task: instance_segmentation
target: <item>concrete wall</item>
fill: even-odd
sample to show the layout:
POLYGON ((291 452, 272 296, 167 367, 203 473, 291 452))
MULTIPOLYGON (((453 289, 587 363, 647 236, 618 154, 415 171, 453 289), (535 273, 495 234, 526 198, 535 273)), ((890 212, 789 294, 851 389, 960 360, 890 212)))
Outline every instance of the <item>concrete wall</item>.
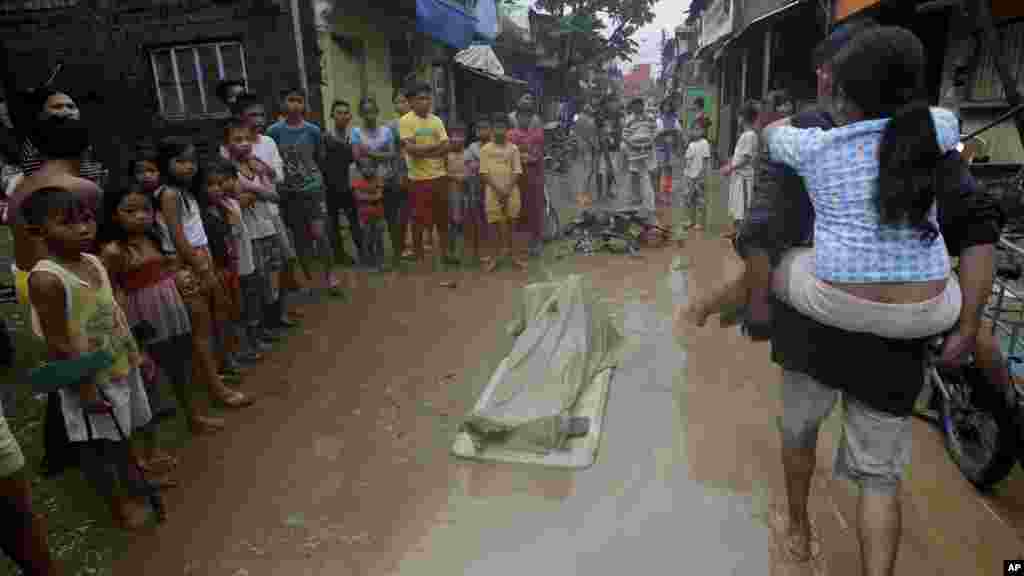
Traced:
MULTIPOLYGON (((407 31, 413 30, 414 20, 404 17, 396 18, 395 14, 406 8, 398 4, 383 6, 357 8, 353 5, 339 3, 332 20, 332 31, 318 33, 318 45, 321 52, 321 62, 324 117, 329 118, 330 108, 336 99, 348 102, 356 114, 359 100, 365 95, 376 98, 383 120, 394 118, 393 100, 394 86, 402 80, 393 78, 393 58, 391 41, 404 38, 407 31), (360 57, 342 50, 334 35, 357 40, 365 51, 360 57)), ((435 42, 421 37, 422 53, 413 55, 421 59, 416 78, 430 83, 432 76, 431 61, 439 57, 442 50, 435 42)))
POLYGON ((341 49, 330 33, 319 33, 319 39, 324 61, 324 80, 326 84, 323 88, 325 118, 329 117, 330 107, 335 99, 349 102, 355 114, 360 98, 365 95, 375 97, 381 112, 381 118, 391 118, 394 114, 392 101, 393 87, 389 41, 391 36, 383 32, 394 25, 394 21, 389 21, 382 15, 356 11, 347 6, 342 10, 337 10, 332 23, 334 34, 359 40, 365 51, 361 59, 341 49))

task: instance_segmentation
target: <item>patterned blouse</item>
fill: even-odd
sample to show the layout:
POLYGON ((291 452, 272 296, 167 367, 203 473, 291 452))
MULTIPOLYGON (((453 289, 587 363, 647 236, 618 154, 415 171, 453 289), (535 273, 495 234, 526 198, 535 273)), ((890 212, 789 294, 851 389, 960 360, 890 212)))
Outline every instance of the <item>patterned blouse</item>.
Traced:
MULTIPOLYGON (((815 258, 815 274, 819 279, 842 283, 890 283, 931 281, 947 278, 950 272, 950 259, 942 235, 929 244, 921 240, 921 231, 908 225, 882 226, 874 201, 879 173, 878 153, 883 131, 889 119, 858 122, 826 131, 819 128, 803 129, 787 126, 766 130, 762 136, 772 160, 792 167, 805 181, 816 215, 814 226, 815 258)), ((959 121, 949 110, 931 108, 940 150, 944 153, 954 148, 959 140, 959 121)), ((933 205, 927 219, 937 227, 936 209, 933 205)))

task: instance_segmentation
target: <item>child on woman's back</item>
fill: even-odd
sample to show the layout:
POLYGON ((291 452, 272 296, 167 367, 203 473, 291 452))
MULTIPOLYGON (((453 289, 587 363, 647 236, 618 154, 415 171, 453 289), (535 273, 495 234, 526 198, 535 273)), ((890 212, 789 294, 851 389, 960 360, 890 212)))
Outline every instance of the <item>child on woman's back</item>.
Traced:
POLYGON ((130 441, 119 434, 118 427, 127 435, 150 422, 151 413, 139 369, 141 357, 123 312, 116 300, 105 268, 97 257, 83 252, 83 247, 91 247, 96 238, 95 210, 83 208, 69 190, 51 187, 33 193, 20 207, 28 232, 46 246, 47 255, 34 266, 29 275, 29 293, 32 309, 52 361, 73 360, 87 353, 105 351, 113 358, 112 364, 75 385, 59 389, 59 402, 68 438, 81 452, 80 462, 84 473, 100 494, 108 500, 116 522, 126 529, 139 528, 145 521, 147 506, 139 495, 145 485, 133 468, 130 441))

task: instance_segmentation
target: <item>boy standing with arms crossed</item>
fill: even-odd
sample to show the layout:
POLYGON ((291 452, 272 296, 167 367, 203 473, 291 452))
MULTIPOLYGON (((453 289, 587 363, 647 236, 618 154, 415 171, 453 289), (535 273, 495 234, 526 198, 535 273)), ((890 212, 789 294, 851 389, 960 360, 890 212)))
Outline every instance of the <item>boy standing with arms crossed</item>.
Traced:
MULTIPOLYGON (((494 116, 491 123, 493 134, 493 141, 484 145, 480 151, 480 180, 484 187, 487 222, 496 225, 498 236, 494 259, 487 263, 486 271, 491 272, 497 268, 499 259, 507 258, 511 254, 510 237, 510 224, 519 218, 521 203, 518 181, 523 172, 519 148, 507 142, 507 133, 509 126, 508 116, 499 113, 494 116)), ((513 261, 518 268, 526 269, 526 263, 518 258, 513 261)))
POLYGON ((282 93, 282 101, 286 114, 285 120, 273 124, 266 133, 276 142, 284 164, 285 179, 279 189, 284 207, 285 219, 293 234, 294 245, 304 272, 308 278, 313 279, 311 267, 315 252, 319 257, 321 267, 330 295, 342 296, 340 284, 333 272, 334 259, 333 246, 325 231, 326 211, 326 200, 323 174, 316 160, 321 157, 322 134, 319 127, 305 120, 305 96, 301 90, 289 89, 282 93))
POLYGON ((413 221, 413 240, 417 261, 424 262, 423 237, 424 230, 430 232, 436 225, 443 264, 448 264, 452 262, 448 254, 448 190, 446 184, 446 166, 445 160, 448 149, 448 135, 440 118, 430 112, 432 101, 432 89, 427 83, 416 84, 407 94, 412 108, 399 122, 402 150, 408 157, 408 176, 410 183, 410 197, 413 221))

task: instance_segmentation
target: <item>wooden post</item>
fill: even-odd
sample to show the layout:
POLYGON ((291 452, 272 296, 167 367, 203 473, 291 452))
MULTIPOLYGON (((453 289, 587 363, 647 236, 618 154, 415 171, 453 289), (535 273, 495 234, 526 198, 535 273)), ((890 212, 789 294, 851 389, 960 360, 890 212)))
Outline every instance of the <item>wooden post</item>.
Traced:
MULTIPOLYGON (((995 27, 994 19, 992 13, 992 0, 980 0, 976 2, 977 20, 980 24, 986 41, 993 53, 993 62, 1002 84, 1007 102, 1011 108, 1019 106, 1022 101, 1018 88, 1017 81, 1010 69, 1006 56, 1003 52, 1001 38, 995 27)), ((1017 114, 1014 119, 1022 144, 1024 144, 1024 114, 1017 114)))

